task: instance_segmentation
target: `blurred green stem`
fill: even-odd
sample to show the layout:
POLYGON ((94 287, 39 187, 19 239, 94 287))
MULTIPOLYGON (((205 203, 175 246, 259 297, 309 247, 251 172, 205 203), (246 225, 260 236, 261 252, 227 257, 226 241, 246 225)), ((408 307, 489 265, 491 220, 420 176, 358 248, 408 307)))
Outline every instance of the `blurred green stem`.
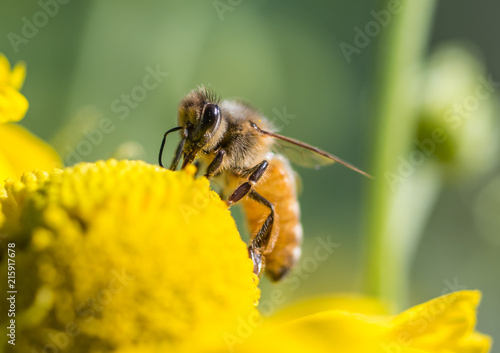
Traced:
MULTIPOLYGON (((402 0, 401 5, 401 13, 393 14, 392 20, 382 33, 375 80, 374 115, 378 124, 376 133, 375 166, 374 174, 376 178, 370 185, 369 213, 367 277, 368 292, 393 305, 393 311, 405 304, 408 285, 408 271, 412 248, 415 243, 416 221, 424 216, 414 213, 415 222, 403 223, 405 219, 410 219, 413 212, 425 212, 424 204, 415 208, 410 204, 408 209, 404 210, 405 202, 400 202, 402 189, 408 178, 416 175, 400 175, 398 169, 403 158, 407 160, 410 148, 416 133, 416 123, 418 104, 420 100, 419 89, 419 76, 422 60, 426 47, 435 1, 431 0, 402 0), (401 182, 392 182, 387 173, 401 177, 401 182)), ((438 189, 434 177, 428 177, 429 173, 423 173, 430 189, 438 189)), ((394 1, 384 1, 385 9, 389 8, 394 1)), ((410 172, 407 174, 422 174, 410 172)), ((434 199, 429 195, 428 200, 434 199)))

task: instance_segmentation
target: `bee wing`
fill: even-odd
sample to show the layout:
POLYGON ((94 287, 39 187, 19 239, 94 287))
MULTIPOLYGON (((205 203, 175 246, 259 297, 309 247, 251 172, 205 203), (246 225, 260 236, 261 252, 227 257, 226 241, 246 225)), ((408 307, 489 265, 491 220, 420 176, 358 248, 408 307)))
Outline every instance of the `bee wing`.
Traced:
POLYGON ((257 128, 262 134, 273 137, 275 140, 274 148, 280 153, 286 156, 292 163, 305 167, 318 169, 323 166, 335 163, 336 162, 341 164, 357 172, 370 178, 372 178, 372 176, 347 162, 333 155, 318 148, 291 138, 257 128))

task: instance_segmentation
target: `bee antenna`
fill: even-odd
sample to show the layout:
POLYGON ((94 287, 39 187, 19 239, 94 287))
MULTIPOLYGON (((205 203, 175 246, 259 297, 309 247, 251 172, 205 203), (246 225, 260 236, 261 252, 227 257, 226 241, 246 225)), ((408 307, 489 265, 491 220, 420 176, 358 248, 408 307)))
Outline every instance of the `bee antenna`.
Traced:
POLYGON ((163 164, 162 163, 162 156, 166 140, 167 135, 172 132, 178 131, 179 130, 183 128, 181 127, 176 127, 167 131, 164 135, 161 145, 159 153, 159 165, 164 168, 163 164))

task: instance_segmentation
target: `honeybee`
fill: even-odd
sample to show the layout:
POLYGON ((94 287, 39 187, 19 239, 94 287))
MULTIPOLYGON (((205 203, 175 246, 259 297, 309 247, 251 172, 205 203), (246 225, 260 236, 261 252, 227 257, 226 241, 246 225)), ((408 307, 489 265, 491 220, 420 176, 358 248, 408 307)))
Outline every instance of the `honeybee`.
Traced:
POLYGON ((174 171, 183 157, 181 169, 194 162, 205 172, 205 176, 222 186, 221 194, 229 207, 241 201, 244 209, 251 234, 248 253, 254 264, 254 273, 261 276, 264 270, 273 281, 279 281, 294 267, 301 255, 302 227, 300 220, 300 209, 297 197, 296 177, 286 156, 294 155, 293 161, 303 166, 316 167, 338 162, 370 178, 368 174, 335 156, 299 141, 272 132, 272 127, 266 118, 248 104, 234 100, 221 100, 214 92, 203 87, 198 87, 181 100, 178 111, 178 127, 168 130, 164 135, 159 152, 159 163, 163 168, 162 155, 167 135, 180 130, 181 139, 170 167, 174 171), (281 153, 272 152, 273 148, 281 153))

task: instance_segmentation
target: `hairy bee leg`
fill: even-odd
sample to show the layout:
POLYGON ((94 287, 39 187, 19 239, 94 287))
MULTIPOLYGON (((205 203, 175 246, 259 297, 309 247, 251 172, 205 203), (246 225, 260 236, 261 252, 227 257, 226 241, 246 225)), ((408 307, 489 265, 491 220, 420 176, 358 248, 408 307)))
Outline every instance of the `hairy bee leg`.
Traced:
POLYGON ((269 164, 267 160, 264 160, 250 170, 253 170, 248 179, 248 181, 242 184, 230 195, 226 201, 227 205, 230 206, 239 201, 250 192, 255 184, 262 176, 266 170, 269 164))
POLYGON ((269 201, 263 197, 254 190, 251 190, 248 196, 252 199, 269 208, 270 212, 256 236, 252 240, 248 248, 249 257, 251 258, 254 264, 254 274, 260 275, 264 268, 265 264, 263 255, 271 239, 272 230, 274 222, 274 216, 275 212, 274 205, 269 201))
POLYGON ((209 179, 214 175, 215 175, 217 171, 222 163, 223 160, 226 153, 226 151, 221 149, 217 153, 215 157, 210 164, 207 169, 205 176, 209 179))

